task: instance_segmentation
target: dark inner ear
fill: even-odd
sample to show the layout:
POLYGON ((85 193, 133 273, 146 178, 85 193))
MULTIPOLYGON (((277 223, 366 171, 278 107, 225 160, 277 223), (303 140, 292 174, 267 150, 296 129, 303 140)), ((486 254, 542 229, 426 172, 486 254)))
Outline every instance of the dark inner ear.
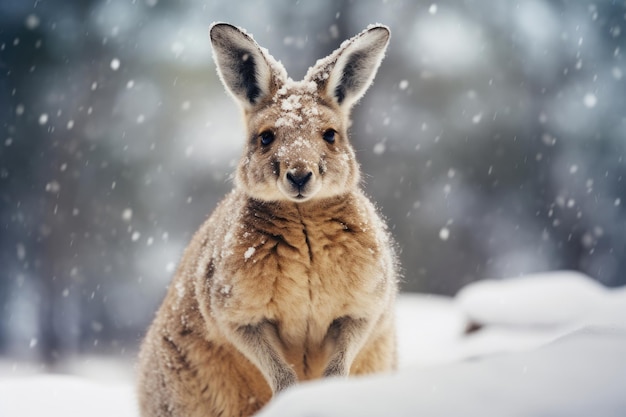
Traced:
POLYGON ((362 60, 366 58, 366 53, 359 51, 354 51, 349 57, 343 69, 340 83, 336 86, 334 94, 339 104, 341 104, 345 98, 349 90, 359 89, 360 79, 355 75, 360 68, 362 60))
POLYGON ((239 49, 232 52, 232 57, 237 66, 237 70, 240 75, 240 85, 239 91, 245 91, 247 99, 253 104, 254 104, 261 94, 261 90, 258 83, 255 58, 250 51, 243 49, 239 49))

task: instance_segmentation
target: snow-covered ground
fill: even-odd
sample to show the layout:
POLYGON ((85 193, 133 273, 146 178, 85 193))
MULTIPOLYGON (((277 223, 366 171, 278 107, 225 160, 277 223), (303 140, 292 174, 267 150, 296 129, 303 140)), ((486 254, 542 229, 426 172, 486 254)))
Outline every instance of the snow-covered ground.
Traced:
MULTIPOLYGON (((262 411, 261 416, 414 416, 485 415, 508 416, 626 416, 626 288, 609 290, 600 286, 586 276, 571 272, 559 272, 498 281, 484 281, 469 285, 454 298, 425 295, 402 295, 397 304, 400 368, 397 373, 357 379, 319 381, 300 385, 283 394, 262 411), (468 334, 467 329, 478 329, 468 334)), ((127 372, 120 371, 120 379, 111 378, 110 370, 103 378, 85 377, 91 373, 77 369, 77 376, 39 375, 16 376, 13 372, 0 373, 0 416, 97 416, 138 417, 132 385, 127 372)))

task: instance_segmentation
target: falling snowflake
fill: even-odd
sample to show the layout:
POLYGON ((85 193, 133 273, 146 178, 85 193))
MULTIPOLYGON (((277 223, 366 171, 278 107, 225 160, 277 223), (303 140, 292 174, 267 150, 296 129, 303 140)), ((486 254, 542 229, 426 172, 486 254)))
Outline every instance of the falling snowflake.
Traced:
POLYGON ((56 181, 52 181, 48 183, 47 183, 45 187, 45 190, 48 192, 53 193, 57 193, 59 192, 61 187, 59 183, 56 181))
POLYGON ((117 58, 113 58, 110 63, 110 67, 113 71, 117 71, 120 67, 121 63, 119 59, 117 58))
POLYGON ((33 30, 40 26, 40 19, 37 15, 33 14, 31 14, 26 17, 25 22, 26 29, 33 30))
POLYGON ((381 155, 385 152, 386 148, 386 147, 384 142, 379 142, 374 146, 373 151, 376 155, 381 155))
POLYGON ((597 102, 597 97, 592 93, 588 93, 584 96, 583 101, 584 105, 588 108, 592 108, 596 106, 597 102))
POLYGON ((122 213, 122 217, 123 221, 128 222, 132 219, 133 213, 132 209, 128 208, 125 208, 122 213))

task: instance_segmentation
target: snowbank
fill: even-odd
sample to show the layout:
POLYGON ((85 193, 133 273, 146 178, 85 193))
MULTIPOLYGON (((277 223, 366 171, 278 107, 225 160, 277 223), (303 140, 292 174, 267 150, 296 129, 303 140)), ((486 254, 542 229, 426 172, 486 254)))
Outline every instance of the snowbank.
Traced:
POLYGON ((54 375, 40 375, 40 376, 0 379, 0 417, 35 417, 39 416, 60 417, 88 416, 93 417, 137 417, 138 413, 133 388, 127 384, 107 384, 95 382, 81 377, 54 375))
POLYGON ((461 290, 457 297, 457 304, 470 320, 479 324, 526 327, 533 326, 551 327, 577 325, 600 325, 626 327, 626 288, 609 290, 585 275, 575 272, 550 272, 516 279, 504 280, 487 280, 474 283, 461 290))
MULTIPOLYGON (((427 415, 585 416, 594 415, 623 417, 626 413, 626 398, 623 394, 626 376, 626 288, 610 290, 600 286, 586 276, 571 272, 559 272, 506 280, 477 282, 463 289, 455 298, 427 295, 401 295, 397 304, 400 370, 394 374, 346 380, 326 380, 303 384, 288 391, 267 406, 260 416, 404 416, 427 415), (470 326, 480 329, 468 334, 470 326)), ((126 380, 115 384, 98 382, 82 377, 44 375, 27 377, 0 376, 0 417, 38 416, 138 417, 132 384, 126 380)))
POLYGON ((260 417, 291 416, 343 417, 348 416, 372 417, 389 416, 399 417, 430 416, 521 416, 586 417, 590 416, 619 417, 626 415, 626 397, 623 390, 626 385, 626 332, 598 328, 574 333, 546 347, 532 351, 492 357, 478 361, 458 363, 426 369, 404 369, 395 374, 350 380, 338 380, 305 384, 288 391, 264 409, 260 417))

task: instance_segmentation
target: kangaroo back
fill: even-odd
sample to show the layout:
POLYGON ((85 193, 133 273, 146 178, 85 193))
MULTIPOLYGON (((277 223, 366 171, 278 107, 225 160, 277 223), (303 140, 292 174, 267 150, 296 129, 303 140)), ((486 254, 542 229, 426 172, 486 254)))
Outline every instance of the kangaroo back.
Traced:
POLYGON ((289 79, 283 67, 241 29, 221 22, 212 26, 210 36, 220 78, 242 109, 246 131, 245 149, 237 168, 235 186, 196 234, 184 254, 172 284, 141 347, 138 386, 142 416, 248 416, 260 409, 275 394, 302 380, 394 370, 396 354, 393 306, 397 289, 396 259, 388 232, 375 209, 359 188, 360 172, 348 135, 350 110, 370 86, 389 41, 389 30, 383 26, 372 26, 342 44, 339 49, 310 68, 302 82, 289 79))

